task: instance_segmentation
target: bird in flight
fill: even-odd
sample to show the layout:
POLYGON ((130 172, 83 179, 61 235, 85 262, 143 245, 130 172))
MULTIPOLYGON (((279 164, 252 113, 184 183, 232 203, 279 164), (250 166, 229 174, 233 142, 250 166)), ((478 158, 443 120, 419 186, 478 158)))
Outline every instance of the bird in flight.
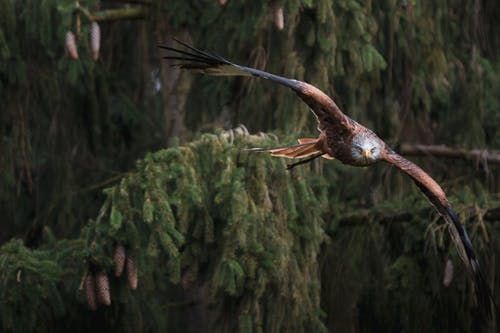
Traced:
POLYGON ((453 242, 473 281, 479 306, 491 317, 491 301, 496 309, 492 294, 481 272, 478 261, 467 233, 458 216, 452 208, 441 186, 420 167, 395 152, 371 130, 345 115, 331 98, 313 85, 300 81, 279 76, 260 70, 235 64, 219 56, 195 48, 176 39, 174 40, 186 49, 181 49, 168 46, 158 46, 170 52, 164 59, 175 61, 173 65, 179 68, 216 76, 252 76, 267 79, 287 87, 294 91, 296 95, 306 103, 317 118, 319 134, 318 138, 304 138, 298 139, 298 144, 286 147, 268 148, 255 148, 249 150, 268 152, 272 155, 295 159, 305 158, 299 162, 289 165, 289 168, 311 161, 319 157, 331 159, 336 159, 345 164, 353 166, 368 166, 380 161, 388 162, 408 175, 448 224, 448 228, 453 242))

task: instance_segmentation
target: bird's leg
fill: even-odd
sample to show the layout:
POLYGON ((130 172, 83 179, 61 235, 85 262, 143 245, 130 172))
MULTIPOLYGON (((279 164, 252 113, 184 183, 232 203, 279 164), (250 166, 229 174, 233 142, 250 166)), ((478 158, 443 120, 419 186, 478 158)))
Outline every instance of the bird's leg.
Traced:
POLYGON ((299 165, 301 165, 310 162, 315 159, 319 157, 320 157, 326 153, 320 152, 322 153, 319 153, 303 160, 296 162, 297 163, 288 164, 286 168, 288 170, 290 170, 295 167, 299 165))

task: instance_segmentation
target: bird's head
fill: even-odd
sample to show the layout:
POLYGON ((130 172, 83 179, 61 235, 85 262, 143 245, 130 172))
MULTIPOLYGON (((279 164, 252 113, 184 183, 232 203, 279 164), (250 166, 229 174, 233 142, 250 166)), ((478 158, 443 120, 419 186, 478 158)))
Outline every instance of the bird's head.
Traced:
POLYGON ((352 143, 351 152, 354 159, 358 165, 368 165, 374 163, 379 160, 382 151, 381 140, 374 135, 370 133, 359 133, 353 138, 352 143))

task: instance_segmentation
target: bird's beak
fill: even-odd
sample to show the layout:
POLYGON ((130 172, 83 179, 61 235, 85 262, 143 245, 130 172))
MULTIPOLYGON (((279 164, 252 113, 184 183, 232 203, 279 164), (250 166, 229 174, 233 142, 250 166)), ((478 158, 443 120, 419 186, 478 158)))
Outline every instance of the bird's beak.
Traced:
POLYGON ((363 150, 361 154, 363 158, 371 158, 372 156, 372 155, 371 151, 365 150, 363 150))

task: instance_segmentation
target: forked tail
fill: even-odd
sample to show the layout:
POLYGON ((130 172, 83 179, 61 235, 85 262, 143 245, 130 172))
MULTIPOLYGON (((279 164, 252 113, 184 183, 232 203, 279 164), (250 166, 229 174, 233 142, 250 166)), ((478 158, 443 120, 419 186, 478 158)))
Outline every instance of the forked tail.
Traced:
POLYGON ((321 151, 317 146, 318 139, 299 139, 299 144, 285 147, 261 148, 253 148, 247 149, 247 151, 260 152, 269 152, 273 156, 291 158, 304 158, 314 154, 320 153, 321 151))
POLYGON ((273 156, 291 158, 291 159, 300 158, 306 158, 298 162, 287 165, 287 169, 291 169, 296 166, 307 163, 319 157, 330 159, 334 159, 331 155, 325 152, 323 147, 324 147, 321 137, 316 139, 306 138, 298 139, 299 144, 285 147, 265 148, 254 148, 246 149, 247 151, 256 152, 269 152, 273 156))

